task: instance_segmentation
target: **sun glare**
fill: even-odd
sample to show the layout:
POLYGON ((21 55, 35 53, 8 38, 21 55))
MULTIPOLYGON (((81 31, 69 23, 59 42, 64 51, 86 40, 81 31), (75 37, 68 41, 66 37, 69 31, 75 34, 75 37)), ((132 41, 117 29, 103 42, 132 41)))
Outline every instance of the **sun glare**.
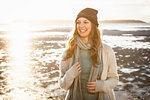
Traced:
MULTIPOLYGON (((29 88, 27 87, 32 87, 32 83, 31 68, 30 70, 28 62, 29 60, 29 54, 28 54, 30 49, 29 48, 28 42, 29 36, 29 26, 27 24, 23 23, 13 23, 9 24, 9 42, 10 64, 11 62, 10 70, 8 70, 9 75, 8 78, 8 85, 10 85, 11 89, 10 95, 14 98, 16 99, 14 100, 19 100, 20 97, 25 96, 25 98, 28 97, 26 98, 31 97, 28 95, 30 94, 24 91, 27 89, 29 88)), ((21 99, 24 100, 26 99, 21 99)))

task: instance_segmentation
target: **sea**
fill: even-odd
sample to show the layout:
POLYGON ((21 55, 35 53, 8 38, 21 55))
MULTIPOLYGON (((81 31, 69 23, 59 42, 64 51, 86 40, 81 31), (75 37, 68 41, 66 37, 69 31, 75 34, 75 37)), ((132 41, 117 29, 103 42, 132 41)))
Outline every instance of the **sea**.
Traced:
MULTIPOLYGON (((66 91, 60 88, 58 82, 59 78, 59 63, 67 41, 70 36, 72 35, 74 27, 74 23, 59 23, 59 20, 57 23, 45 22, 23 22, 19 21, 10 23, 0 24, 0 100, 62 100, 66 94, 66 91)), ((100 23, 99 27, 102 37, 103 42, 111 46, 116 54, 117 66, 119 77, 119 84, 113 89, 117 92, 120 91, 124 91, 131 95, 134 99, 132 100, 148 100, 150 97, 150 35, 150 23, 100 23)))

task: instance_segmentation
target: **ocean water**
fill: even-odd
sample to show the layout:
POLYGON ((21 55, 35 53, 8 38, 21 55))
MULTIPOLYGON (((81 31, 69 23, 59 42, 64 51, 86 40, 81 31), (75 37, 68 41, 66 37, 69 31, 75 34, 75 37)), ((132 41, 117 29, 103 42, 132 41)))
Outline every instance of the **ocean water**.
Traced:
MULTIPOLYGON (((12 23, 10 24, 0 25, 0 96, 2 100, 58 100, 64 96, 66 92, 59 88, 58 82, 59 70, 59 62, 61 58, 61 55, 64 49, 67 38, 71 33, 73 29, 73 24, 54 24, 50 23, 46 24, 24 23, 12 23)), ((144 99, 142 98, 148 99, 150 96, 150 84, 148 81, 150 78, 150 45, 150 24, 146 23, 124 23, 120 24, 112 23, 107 24, 100 24, 99 28, 103 34, 103 41, 109 45, 114 49, 116 56, 117 60, 118 70, 120 81, 118 85, 115 89, 115 91, 126 91, 130 93, 135 99, 144 99)))
POLYGON ((146 30, 150 30, 150 23, 103 23, 105 24, 100 24, 99 28, 100 27, 102 27, 102 29, 113 30, 127 31, 135 31, 146 30))

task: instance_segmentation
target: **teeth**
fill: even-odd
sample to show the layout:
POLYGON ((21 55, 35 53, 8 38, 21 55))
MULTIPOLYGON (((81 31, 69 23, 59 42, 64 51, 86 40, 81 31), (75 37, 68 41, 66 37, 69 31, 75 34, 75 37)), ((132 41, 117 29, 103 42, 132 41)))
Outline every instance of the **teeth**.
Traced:
POLYGON ((85 32, 87 30, 80 30, 81 32, 85 32))

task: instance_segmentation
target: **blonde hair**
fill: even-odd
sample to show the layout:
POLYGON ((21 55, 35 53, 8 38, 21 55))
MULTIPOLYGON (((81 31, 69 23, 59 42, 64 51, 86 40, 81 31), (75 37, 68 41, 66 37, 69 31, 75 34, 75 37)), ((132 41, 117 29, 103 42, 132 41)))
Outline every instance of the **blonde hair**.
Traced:
MULTIPOLYGON (((96 61, 99 61, 97 60, 98 56, 98 51, 99 47, 103 46, 102 45, 102 41, 100 32, 98 28, 95 24, 92 23, 92 26, 91 31, 88 37, 89 41, 89 42, 91 46, 90 53, 91 51, 90 56, 91 60, 93 65, 96 66, 98 64, 100 63, 96 61)), ((63 59, 65 61, 73 56, 75 48, 76 48, 77 44, 77 36, 78 32, 77 31, 76 24, 75 22, 75 27, 73 35, 69 40, 67 44, 67 48, 66 55, 63 59)))

